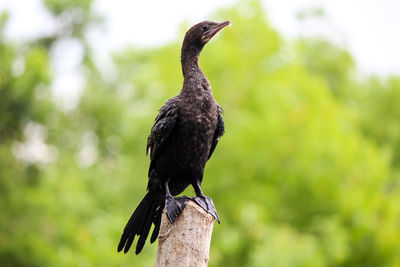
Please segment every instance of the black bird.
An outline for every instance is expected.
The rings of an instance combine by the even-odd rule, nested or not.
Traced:
[[[154,228],[150,241],[154,242],[158,236],[161,220],[161,214],[165,207],[169,222],[173,223],[184,208],[190,198],[186,197],[172,198],[184,191],[189,185],[193,186],[196,196],[192,199],[205,210],[215,217],[219,223],[219,219],[212,200],[204,195],[201,189],[205,164],[211,156],[220,138],[224,133],[224,123],[221,115],[222,110],[214,99],[209,81],[200,68],[198,62],[200,53],[205,44],[219,31],[226,26],[230,25],[229,21],[219,23],[208,21],[203,21],[190,28],[185,35],[181,51],[181,62],[184,79],[183,87],[178,95],[166,101],[160,109],[148,138],[146,154],[150,153],[151,162],[149,167],[147,193],[130,218],[125,228],[118,246],[118,253],[123,249],[125,253],[129,250],[136,235],[139,239],[136,248],[136,254],[141,252],[153,222]]]

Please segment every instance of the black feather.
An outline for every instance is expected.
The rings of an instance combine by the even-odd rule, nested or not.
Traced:
[[[222,111],[213,96],[210,83],[198,64],[199,55],[204,46],[219,30],[231,23],[227,22],[217,23],[209,21],[205,21],[195,25],[187,31],[182,45],[181,56],[182,70],[184,77],[183,87],[178,95],[166,101],[159,111],[147,140],[146,153],[150,153],[149,179],[147,188],[148,192],[130,218],[125,228],[118,246],[118,251],[124,250],[125,254],[129,250],[136,236],[139,236],[136,248],[136,255],[142,250],[149,233],[152,224],[155,224],[150,240],[152,244],[157,238],[160,230],[161,218],[167,195],[169,200],[181,193],[190,185],[195,186],[196,196],[205,197],[200,188],[206,163],[211,156],[220,138],[224,132],[224,123],[221,115]],[[176,218],[186,205],[186,201],[180,201],[166,207],[179,207],[166,213]],[[203,31],[203,27],[207,27],[207,31]],[[215,207],[214,209],[212,214],[216,214]]]

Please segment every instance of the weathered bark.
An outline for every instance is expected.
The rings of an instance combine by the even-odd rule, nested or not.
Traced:
[[[158,248],[155,265],[157,267],[165,267],[169,266],[178,267],[184,267],[188,266],[195,267],[202,267],[207,266],[209,258],[209,251],[213,227],[215,219],[195,203],[193,201],[189,201],[182,213],[172,225],[168,220],[164,211],[162,215],[162,220],[158,240]]]

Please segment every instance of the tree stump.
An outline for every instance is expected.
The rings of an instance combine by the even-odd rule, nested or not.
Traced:
[[[206,212],[194,202],[190,200],[184,210],[173,224],[170,223],[166,216],[165,211],[163,212],[160,230],[158,238],[158,249],[156,258],[155,267],[188,267],[202,267],[207,266],[209,259],[209,251],[213,227],[215,218]]]

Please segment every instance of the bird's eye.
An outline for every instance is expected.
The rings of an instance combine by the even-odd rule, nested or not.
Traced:
[[[208,29],[208,27],[207,26],[203,26],[202,29],[203,31],[207,31]]]

